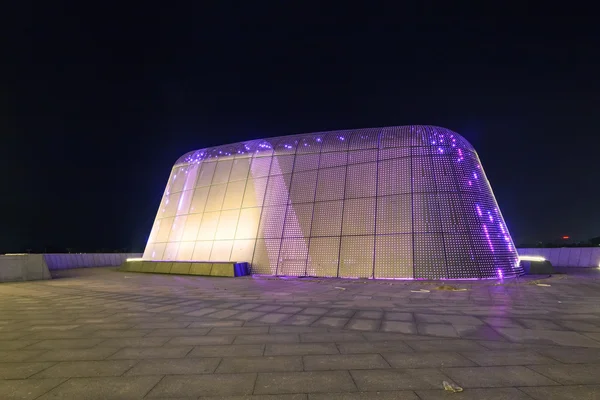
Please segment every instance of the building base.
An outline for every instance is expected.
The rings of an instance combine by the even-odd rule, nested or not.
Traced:
[[[248,262],[182,262],[160,261],[137,261],[126,261],[120,266],[119,270],[125,272],[159,273],[164,274],[188,275],[203,276],[230,277],[244,276],[249,275]]]

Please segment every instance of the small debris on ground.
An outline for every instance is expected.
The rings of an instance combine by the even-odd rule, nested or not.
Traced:
[[[548,284],[538,283],[535,285],[545,287],[549,287],[552,285]]]
[[[429,293],[430,291],[431,290],[421,289],[419,290],[411,290],[411,292],[416,293]]]
[[[346,290],[346,288],[340,287],[333,287],[336,289],[342,290]]]
[[[444,390],[455,393],[464,391],[463,390],[463,388],[455,384],[450,383],[446,381],[443,381],[443,386]]]

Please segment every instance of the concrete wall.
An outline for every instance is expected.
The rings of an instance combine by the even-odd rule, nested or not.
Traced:
[[[551,262],[553,266],[562,267],[600,267],[600,247],[582,247],[578,248],[523,248],[517,249],[519,255],[522,256],[526,255],[531,256],[539,256],[543,257]]]
[[[0,255],[0,282],[10,282],[36,280],[51,279],[49,270],[43,255],[41,254],[27,254],[25,255]]]
[[[127,258],[134,258],[141,257],[142,253],[84,253],[80,254],[45,254],[43,255],[48,266],[49,270],[61,270],[77,268],[92,267],[119,266],[124,263]]]

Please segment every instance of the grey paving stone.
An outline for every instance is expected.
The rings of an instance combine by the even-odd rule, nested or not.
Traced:
[[[351,377],[347,371],[320,371],[318,372],[294,372],[288,373],[284,372],[276,373],[259,373],[254,390],[254,394],[273,394],[296,393],[312,393],[335,392],[351,392],[356,391],[356,387]]]
[[[558,383],[532,370],[522,366],[498,366],[494,367],[465,367],[445,368],[441,370],[459,385],[465,388],[502,387],[519,386],[534,386],[557,385]]]
[[[117,338],[138,337],[143,337],[149,334],[153,330],[149,329],[139,330],[135,329],[133,330],[98,330],[92,332],[87,336],[97,338]]]
[[[0,398],[6,400],[33,400],[64,382],[66,380],[61,378],[62,379],[38,379],[16,380],[0,380]]]
[[[476,364],[457,353],[449,352],[435,352],[431,353],[382,353],[383,356],[393,368],[435,368],[461,366],[475,366]]]
[[[0,363],[0,379],[25,379],[37,373],[50,367],[56,363],[50,362],[13,362],[11,363]]]
[[[567,346],[594,347],[600,348],[600,342],[592,339],[576,332],[568,331],[536,330],[530,329],[508,328],[499,327],[495,329],[510,341],[519,343],[544,344]]]
[[[333,309],[329,311],[325,314],[325,315],[329,317],[336,317],[349,318],[353,316],[356,312],[355,310],[349,309]]]
[[[280,313],[268,313],[256,319],[255,321],[271,324],[274,324],[279,323],[286,319],[290,317],[290,314]]]
[[[413,341],[405,342],[416,351],[452,351],[456,352],[469,351],[483,351],[487,349],[474,341],[458,339],[437,339],[433,340],[427,340]]]
[[[381,326],[381,331],[386,332],[400,333],[407,334],[417,334],[417,328],[415,323],[411,322],[384,320]]]
[[[410,322],[414,321],[414,318],[412,313],[402,312],[385,312],[384,317],[385,320],[392,321],[399,321]]]
[[[559,364],[553,365],[535,365],[529,366],[529,368],[551,379],[564,385],[587,384],[600,384],[600,365],[596,364],[569,364],[567,365]]]
[[[349,320],[348,318],[323,316],[325,317],[323,317],[319,318],[312,326],[319,326],[335,328],[343,328]]]
[[[354,342],[365,341],[365,339],[360,333],[354,332],[340,332],[334,333],[324,332],[322,333],[306,333],[300,334],[300,341],[307,343],[332,342],[347,342],[351,341]]]
[[[72,330],[68,331],[49,331],[35,332],[23,337],[23,339],[39,340],[62,339],[82,339],[90,337],[90,332],[86,331],[79,331]]]
[[[282,308],[281,306],[271,305],[262,305],[254,309],[256,311],[268,312],[272,312]]]
[[[250,344],[248,345],[238,345],[216,346],[199,346],[194,348],[186,357],[226,357],[257,356],[261,356],[265,351],[265,344]]]
[[[146,376],[144,377],[108,377],[86,378],[71,378],[40,397],[39,400],[61,399],[92,400],[121,399],[139,399],[158,383],[161,378],[160,376]]]
[[[600,385],[587,385],[583,386],[549,386],[527,387],[518,388],[533,398],[537,400],[598,400],[600,397]]]
[[[238,320],[249,321],[257,319],[257,318],[265,315],[265,313],[263,312],[251,311],[247,311],[238,314],[232,317]]]
[[[47,360],[40,360],[39,356],[45,352],[45,350],[4,350],[0,352],[0,362],[19,362],[26,361],[32,358],[35,358],[35,361],[49,361]]]
[[[231,335],[232,336],[186,336],[170,338],[164,338],[169,341],[165,344],[166,347],[171,346],[186,346],[190,345],[193,346],[224,345],[233,343],[235,336]]]
[[[462,352],[461,354],[467,358],[482,366],[522,365],[547,364],[557,364],[558,362],[551,358],[543,356],[533,351],[521,350],[500,350],[496,351],[474,352]]]
[[[135,329],[176,329],[185,328],[191,324],[189,321],[185,322],[172,321],[170,322],[151,322],[141,323],[135,326]]]
[[[267,344],[264,353],[266,356],[279,355],[302,355],[325,354],[339,354],[339,351],[334,343],[291,343],[287,344]]]
[[[192,351],[193,347],[191,346],[182,346],[178,347],[172,346],[170,347],[158,347],[148,348],[144,347],[130,348],[126,348],[120,349],[107,359],[145,359],[168,358],[183,358]]]
[[[34,378],[40,379],[45,378],[95,377],[106,376],[120,376],[136,364],[138,360],[105,360],[101,361],[70,361],[60,362],[36,374]]]
[[[298,326],[271,326],[269,331],[271,334],[284,333],[314,333],[329,332],[328,328],[322,327]]]
[[[304,363],[304,369],[307,371],[330,370],[370,369],[388,368],[390,367],[386,361],[378,354],[345,354],[341,355],[308,355],[303,357]]]
[[[307,400],[308,395],[304,394],[282,394],[278,395],[259,395],[237,396],[224,396],[212,397],[214,396],[207,397],[201,396],[198,400]]]
[[[542,319],[534,319],[518,318],[517,321],[526,328],[529,329],[552,330],[564,330],[564,328],[557,324],[551,321]]]
[[[229,327],[242,326],[244,321],[232,320],[213,320],[211,321],[196,321],[191,323],[186,329],[195,328],[203,328],[224,327]]]
[[[553,348],[567,348],[565,347],[558,347],[554,345],[544,344],[535,344],[519,343],[496,341],[478,341],[476,342],[487,349],[494,350],[535,350]],[[576,349],[575,347],[569,347],[572,349]]]
[[[64,339],[42,340],[34,344],[30,345],[27,349],[52,349],[85,348],[90,348],[95,346],[104,341],[104,339],[95,339]]]
[[[145,337],[152,337],[159,336],[170,337],[193,336],[203,336],[207,334],[211,328],[181,328],[179,329],[156,329],[149,332]]]
[[[448,399],[465,400],[531,400],[531,397],[516,388],[490,388],[488,389],[467,389],[460,393],[450,393],[440,389],[434,390],[417,390],[416,392],[420,400],[444,400]]]
[[[217,308],[204,308],[202,309],[190,312],[184,315],[191,316],[202,316],[206,315],[219,311]]]
[[[386,352],[388,353],[393,352],[413,352],[414,350],[401,341],[376,341],[372,342],[343,342],[336,344],[341,354],[379,353]]]
[[[346,329],[362,331],[377,331],[381,324],[381,320],[375,319],[364,319],[352,318],[346,326]]]
[[[300,307],[287,306],[279,309],[278,310],[279,313],[283,313],[294,314],[300,312],[304,308]]]
[[[149,398],[155,397],[196,396],[216,396],[249,395],[252,393],[257,374],[251,373],[249,374],[221,374],[199,375],[177,375],[165,376],[148,395]]]
[[[260,335],[240,335],[236,337],[234,343],[237,344],[276,343],[290,343],[299,342],[299,338],[298,334],[264,334]]]
[[[563,320],[558,322],[562,327],[580,332],[600,332],[600,326],[595,324],[590,323],[581,321],[567,321]]]
[[[181,358],[177,359],[162,359],[144,360],[140,361],[124,375],[126,376],[149,375],[181,375],[185,374],[190,375],[212,373],[215,371],[221,360],[220,358]]]
[[[439,371],[435,369],[382,369],[380,370],[358,370],[350,371],[356,384],[361,391],[379,391],[394,390],[398,391],[405,390],[423,389],[438,388],[442,381],[449,379]]]
[[[361,319],[382,319],[383,315],[383,311],[357,311],[355,315],[354,314],[354,318]]]
[[[308,326],[315,322],[320,316],[318,315],[304,315],[296,314],[291,316],[287,319],[285,321],[286,324],[293,325],[304,326]]]
[[[561,348],[555,347],[553,348],[546,348],[535,350],[541,354],[550,357],[563,363],[590,363],[588,364],[596,363],[600,363],[600,349],[592,348]]]
[[[93,347],[95,348],[83,349],[55,349],[46,351],[34,358],[37,361],[84,361],[103,360],[115,353],[118,350],[114,348],[103,348]]]
[[[266,356],[264,357],[234,357],[224,358],[220,364],[216,372],[219,373],[234,373],[257,372],[278,372],[299,371],[303,370],[302,356]]]
[[[458,337],[458,334],[452,325],[441,324],[425,323],[418,323],[417,326],[418,333],[422,335],[427,335],[439,337]]]
[[[305,309],[299,314],[309,315],[313,315],[320,316],[326,314],[329,310],[324,308],[310,307]]]
[[[210,318],[224,319],[227,318],[231,317],[237,314],[241,314],[239,310],[222,310],[214,313],[209,314]]]
[[[507,327],[522,328],[524,327],[515,320],[508,318],[490,317],[488,318],[482,318],[483,321],[487,324],[493,327]]]
[[[386,400],[420,400],[413,391],[383,391],[381,392],[366,392],[344,393],[309,394],[308,400]]]
[[[209,335],[249,335],[268,334],[269,330],[269,326],[262,326],[250,327],[244,326],[242,327],[222,327],[212,328],[208,334]]]

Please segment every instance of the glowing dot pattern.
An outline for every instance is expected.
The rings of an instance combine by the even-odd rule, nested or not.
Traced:
[[[274,275],[406,279],[441,279],[505,278],[521,274],[515,247],[477,154],[467,140],[448,129],[430,126],[403,126],[304,134],[249,141],[193,151],[178,159],[172,171],[144,252],[144,259],[183,261],[250,261],[253,273]]]

